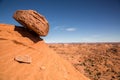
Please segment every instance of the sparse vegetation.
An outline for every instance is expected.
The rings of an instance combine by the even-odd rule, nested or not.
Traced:
[[[120,80],[120,43],[100,43],[102,44],[98,43],[99,44],[95,43],[94,44],[90,43],[86,44],[85,43],[83,44],[49,44],[50,48],[54,49],[58,54],[72,63],[77,70],[81,72],[92,80]]]

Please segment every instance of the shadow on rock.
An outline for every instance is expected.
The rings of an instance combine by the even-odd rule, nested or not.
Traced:
[[[37,41],[42,41],[43,39],[39,37],[40,36],[35,33],[36,32],[31,31],[28,29],[21,26],[15,26],[14,32],[15,31],[16,31],[20,33],[23,37],[26,37],[30,39],[35,43],[39,42]]]

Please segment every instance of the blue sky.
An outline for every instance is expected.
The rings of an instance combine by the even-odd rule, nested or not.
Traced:
[[[6,23],[8,24],[21,25],[18,23],[12,18],[13,14],[16,10],[24,9],[25,10],[31,9],[35,10],[41,14],[45,16],[48,21],[50,25],[50,30],[48,36],[42,38],[46,41],[45,42],[68,42],[68,43],[71,42],[120,42],[120,0],[0,0],[0,23]]]

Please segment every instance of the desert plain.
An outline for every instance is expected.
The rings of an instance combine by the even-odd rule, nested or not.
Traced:
[[[49,47],[53,49],[55,51],[62,57],[70,62],[80,73],[84,74],[84,75],[92,80],[120,80],[120,43],[118,42],[116,43],[49,43]]]

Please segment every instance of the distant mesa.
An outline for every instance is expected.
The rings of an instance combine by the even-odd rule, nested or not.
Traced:
[[[49,30],[49,26],[48,22],[45,18],[45,17],[33,10],[18,10],[14,13],[13,18],[17,21],[22,25],[27,28],[33,31],[39,35],[40,36],[46,36],[48,34]]]

